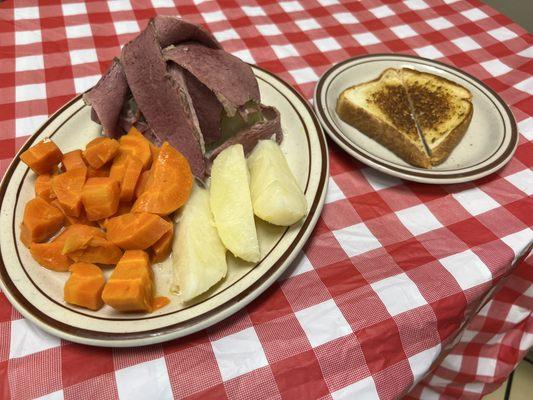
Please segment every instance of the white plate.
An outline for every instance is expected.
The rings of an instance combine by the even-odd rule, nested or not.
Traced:
[[[465,182],[480,178],[498,170],[509,161],[516,149],[518,138],[516,123],[510,110],[504,102],[494,91],[477,79],[453,67],[434,61],[414,56],[391,54],[377,54],[351,58],[332,67],[321,77],[315,89],[314,104],[319,119],[329,136],[343,149],[360,161],[385,173],[408,180],[426,183],[443,184]],[[473,95],[474,112],[468,131],[447,160],[442,164],[431,169],[424,169],[410,165],[381,145],[340,119],[335,110],[337,100],[342,91],[351,86],[377,78],[384,69],[408,67],[424,72],[429,72],[446,78],[466,87]]]
[[[282,127],[285,134],[282,147],[291,168],[305,193],[309,207],[309,213],[305,219],[290,228],[281,228],[257,221],[262,258],[257,265],[248,264],[228,256],[228,274],[226,279],[200,298],[190,304],[180,304],[179,297],[169,294],[171,280],[171,259],[153,266],[155,274],[157,295],[167,296],[172,300],[169,305],[151,314],[121,314],[106,306],[95,312],[66,304],[63,300],[63,286],[70,273],[53,272],[39,266],[32,258],[28,250],[19,240],[21,222],[25,203],[34,197],[34,175],[16,156],[0,185],[0,250],[0,286],[14,307],[30,320],[46,331],[65,339],[86,344],[116,347],[146,345],[184,336],[205,328],[229,316],[247,305],[274,282],[291,263],[304,245],[319,217],[325,197],[328,172],[328,153],[325,138],[311,108],[295,90],[271,73],[254,67],[258,81],[263,103],[277,107],[281,113]],[[51,137],[64,152],[83,147],[100,133],[100,126],[90,121],[90,110],[78,96],[60,109],[22,147],[21,152],[46,137]]]

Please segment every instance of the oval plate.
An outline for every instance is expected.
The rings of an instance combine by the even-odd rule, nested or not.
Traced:
[[[296,178],[305,192],[310,211],[302,222],[288,228],[277,227],[256,220],[262,258],[256,265],[245,263],[228,255],[228,273],[226,279],[190,304],[182,304],[177,296],[171,296],[172,267],[171,258],[154,266],[157,295],[166,295],[172,299],[169,305],[153,313],[120,314],[107,306],[95,312],[66,304],[63,300],[63,285],[70,274],[50,271],[39,266],[32,258],[28,250],[19,240],[21,222],[25,203],[34,197],[34,182],[36,177],[16,155],[0,186],[0,219],[0,286],[9,300],[20,313],[46,331],[70,341],[93,345],[116,347],[147,345],[181,337],[213,325],[244,307],[271,285],[288,267],[304,245],[319,217],[325,197],[328,172],[328,153],[325,137],[312,110],[303,98],[289,85],[267,71],[253,66],[258,81],[263,103],[277,107],[280,112],[285,136],[281,147]],[[100,135],[100,126],[90,121],[90,108],[85,105],[80,95],[61,108],[22,147],[20,153],[47,136],[51,137],[64,152],[83,147],[91,140]],[[104,273],[109,276],[111,270]]]
[[[351,58],[336,65],[323,74],[316,86],[314,96],[314,105],[319,119],[329,136],[341,147],[351,155],[360,161],[387,174],[413,181],[435,184],[445,184],[471,181],[487,175],[504,166],[514,154],[518,141],[517,127],[513,116],[507,105],[493,90],[477,79],[455,68],[442,63],[414,56],[393,54],[377,54]],[[407,67],[441,76],[464,86],[472,92],[474,109],[473,117],[466,134],[445,162],[431,169],[424,169],[410,165],[381,145],[340,119],[335,111],[337,99],[344,89],[377,78],[382,71],[391,67],[396,68]]]

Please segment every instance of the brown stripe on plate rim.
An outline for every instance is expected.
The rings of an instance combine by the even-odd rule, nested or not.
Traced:
[[[315,94],[315,109],[320,115],[324,123],[328,128],[328,132],[350,149],[359,155],[363,158],[373,162],[387,169],[409,175],[437,180],[442,179],[459,178],[471,176],[493,169],[513,154],[518,142],[518,135],[516,122],[512,113],[507,105],[495,91],[478,79],[467,73],[462,71],[455,67],[438,61],[425,59],[421,57],[400,54],[388,53],[375,54],[352,57],[337,64],[324,73],[317,84]],[[503,153],[495,160],[489,164],[481,168],[462,173],[448,174],[431,174],[426,172],[409,170],[384,163],[381,158],[363,153],[351,142],[347,140],[339,129],[333,126],[329,120],[323,103],[321,97],[326,79],[333,73],[340,73],[339,69],[350,62],[367,58],[371,59],[377,57],[383,58],[375,61],[402,61],[395,58],[422,63],[432,64],[451,69],[448,72],[462,79],[468,78],[472,80],[471,84],[475,86],[483,93],[484,91],[489,92],[493,96],[506,112],[511,128],[511,138],[509,144]],[[504,138],[507,132],[505,121],[498,107],[497,108],[504,123]],[[486,97],[495,105],[494,101],[488,95]],[[388,60],[384,57],[395,57]]]
[[[43,313],[39,310],[23,296],[13,283],[5,267],[3,258],[0,253],[0,277],[5,288],[16,301],[16,305],[21,306],[23,312],[27,312],[42,323],[62,332],[87,339],[102,341],[116,341],[142,339],[148,337],[163,336],[187,328],[220,312],[223,308],[227,308],[243,300],[258,288],[271,276],[280,269],[285,261],[289,257],[308,229],[317,210],[325,188],[327,180],[328,153],[326,141],[320,125],[312,109],[304,98],[293,88],[285,82],[270,72],[262,68],[254,66],[274,79],[290,90],[302,103],[311,117],[316,130],[320,146],[322,162],[318,189],[306,219],[291,244],[275,263],[257,280],[245,290],[226,302],[205,313],[179,323],[151,330],[127,333],[110,333],[78,328],[56,320]],[[8,183],[15,170],[20,154],[28,148],[51,122],[55,120],[62,112],[77,101],[81,96],[80,94],[62,107],[47,120],[35,134],[31,136],[19,151],[13,160],[0,185],[0,205],[3,202]],[[296,109],[292,102],[280,91],[275,88],[288,101],[298,114],[309,138],[309,133],[300,113]],[[242,306],[246,305],[252,300],[247,300]],[[131,321],[131,319],[120,319],[120,321]],[[13,238],[16,244],[16,237]],[[84,316],[93,317],[86,314]]]

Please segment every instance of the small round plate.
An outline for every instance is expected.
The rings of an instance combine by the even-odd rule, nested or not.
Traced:
[[[360,161],[387,174],[413,181],[435,184],[445,184],[471,181],[487,175],[499,169],[507,163],[515,152],[518,141],[517,126],[510,109],[496,93],[482,82],[458,69],[439,62],[414,56],[394,54],[375,54],[351,58],[332,67],[318,81],[314,95],[314,105],[319,119],[329,136],[343,149]],[[348,87],[375,79],[384,69],[407,67],[441,76],[466,87],[473,95],[474,114],[466,134],[445,162],[430,169],[424,169],[410,165],[381,145],[340,119],[335,110],[338,97]]]
[[[46,331],[70,341],[93,345],[115,347],[147,345],[187,335],[213,325],[244,307],[270,286],[287,268],[298,254],[311,233],[320,215],[327,187],[328,167],[328,152],[325,137],[310,106],[291,86],[267,71],[253,67],[258,81],[263,104],[276,106],[280,112],[282,126],[285,136],[281,146],[293,173],[306,194],[309,210],[308,215],[300,222],[288,228],[278,227],[256,220],[262,258],[258,264],[245,263],[228,254],[228,270],[226,278],[206,293],[190,303],[184,304],[170,292],[173,272],[171,259],[153,266],[157,296],[168,296],[172,303],[150,314],[143,313],[127,314],[119,313],[106,305],[96,312],[69,305],[63,301],[63,286],[70,273],[50,271],[39,266],[19,239],[24,206],[34,195],[34,183],[36,176],[16,156],[8,169],[0,187],[0,287],[14,307],[27,318]],[[21,152],[46,137],[51,137],[64,152],[84,147],[91,140],[100,135],[101,127],[90,120],[90,109],[79,95],[57,111],[22,147]],[[111,270],[107,269],[104,273],[109,277]]]

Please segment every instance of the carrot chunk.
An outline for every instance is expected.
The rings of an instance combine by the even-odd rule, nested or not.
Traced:
[[[88,169],[83,159],[82,155],[82,151],[78,149],[64,154],[62,160],[62,165],[65,171],[69,171],[80,168],[86,170]]]
[[[120,184],[122,183],[127,165],[128,159],[128,154],[121,153],[116,156],[113,160],[109,173],[109,177],[114,179]]]
[[[39,197],[36,197],[28,202],[25,207],[21,229],[20,240],[29,248],[32,242],[43,242],[47,240],[57,232],[64,225],[64,217],[62,213],[43,199]]]
[[[173,224],[169,221],[170,226],[170,230],[167,232],[157,241],[151,246],[152,252],[152,262],[156,263],[164,261],[169,255],[171,251],[173,238],[174,230]]]
[[[51,184],[52,176],[49,174],[42,174],[37,177],[35,181],[35,195],[44,199],[49,202],[55,199],[55,195],[52,190]]]
[[[151,148],[150,143],[135,127],[132,127],[127,135],[123,135],[119,140],[120,144],[119,153],[124,154],[136,157],[142,162],[143,166],[143,171],[149,168],[151,164],[152,160],[152,152]]]
[[[110,218],[106,225],[107,231],[107,239],[118,246],[125,250],[142,249],[146,249],[152,245],[171,229],[171,224],[155,214],[145,213],[129,213],[116,217]]]
[[[151,170],[147,170],[142,172],[138,180],[135,190],[134,196],[137,198],[144,192],[149,183],[151,176]]]
[[[77,217],[80,215],[82,208],[81,194],[86,180],[86,170],[82,169],[74,169],[61,174],[57,175],[52,178],[52,188],[64,212],[70,216]]]
[[[52,173],[62,159],[62,152],[52,140],[48,139],[45,139],[36,145],[27,150],[20,155],[20,159],[37,174],[39,175],[47,173]]]
[[[183,205],[188,199],[192,190],[193,176],[188,162],[186,158],[169,144],[165,142],[160,149],[158,157],[154,162],[150,171],[151,177],[148,182],[144,191],[137,199],[132,208],[132,212],[148,212],[164,216],[173,212]]]
[[[159,147],[158,147],[151,142],[149,142],[150,146],[151,155],[152,161],[153,162],[157,159],[159,152]]]
[[[58,238],[61,245],[60,254],[76,262],[85,262],[103,264],[116,264],[122,255],[120,248],[108,241],[105,237],[105,233],[96,227],[79,224],[75,224],[66,228]]]
[[[86,213],[84,209],[82,209],[79,216],[78,217],[74,217],[66,214],[57,199],[55,199],[50,202],[50,204],[60,210],[63,214],[65,218],[65,225],[67,226],[75,224],[81,224],[93,226],[96,224],[92,221],[88,221]]]
[[[83,156],[90,167],[95,169],[99,169],[105,164],[114,158],[118,152],[119,148],[119,142],[114,139],[104,137],[100,137],[95,139],[88,143],[84,152],[83,151]]]
[[[50,242],[44,243],[32,243],[30,247],[30,252],[33,258],[43,267],[54,271],[63,272],[68,271],[69,266],[74,262],[66,255],[62,254],[62,250],[65,242],[68,236],[67,231],[65,230]]]
[[[94,310],[99,310],[103,305],[103,301],[101,297],[105,283],[105,279],[101,269],[97,266],[93,264],[84,262],[80,262],[71,265],[69,269],[71,274],[64,287],[64,299],[67,303]]]
[[[81,196],[81,199],[89,220],[94,221],[109,217],[116,213],[119,204],[120,196],[120,191],[119,184],[113,179],[109,177],[96,177],[88,179],[83,188]]]
[[[130,202],[133,197],[137,182],[141,174],[143,168],[143,164],[137,157],[133,156],[129,156],[126,165],[123,178],[120,187],[120,201],[125,202]]]
[[[106,239],[95,236],[82,248],[69,252],[68,257],[77,262],[86,262],[110,265],[116,264],[120,259],[122,255],[122,250],[117,246]]]
[[[119,311],[127,312],[144,311],[151,311],[154,291],[153,276],[147,253],[141,250],[127,250],[116,267],[104,288],[102,298],[104,302]]]
[[[63,242],[64,244],[62,250],[62,254],[68,254],[74,251],[87,248],[92,239],[96,237],[105,238],[106,236],[104,232],[97,227],[80,224],[74,224],[65,229],[65,238]]]
[[[104,165],[104,166],[98,169],[92,168],[94,167],[89,166],[87,170],[87,178],[96,177],[108,177],[110,173],[110,165]]]

